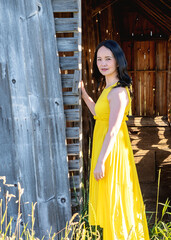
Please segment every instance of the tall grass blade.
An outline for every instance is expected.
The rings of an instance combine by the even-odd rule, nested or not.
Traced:
[[[157,198],[156,209],[155,222],[155,226],[157,224],[157,220],[158,210],[159,196],[160,180],[161,171],[161,167],[159,170],[158,183],[157,194]]]

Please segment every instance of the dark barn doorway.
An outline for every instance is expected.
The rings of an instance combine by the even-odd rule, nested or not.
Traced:
[[[91,77],[93,57],[95,48],[99,42],[108,39],[113,39],[120,43],[125,53],[128,63],[128,71],[133,81],[133,91],[134,97],[132,103],[132,112],[128,124],[134,155],[144,199],[147,206],[147,210],[155,210],[157,187],[158,171],[161,167],[161,176],[160,201],[164,203],[167,197],[171,198],[171,181],[170,177],[171,171],[171,154],[170,117],[169,113],[171,98],[171,87],[169,75],[171,62],[170,51],[170,36],[171,28],[169,18],[169,10],[166,1],[141,1],[137,0],[128,1],[124,0],[106,1],[88,0],[82,2],[83,28],[83,79],[89,93],[96,101],[103,87],[96,84]],[[84,158],[84,166],[86,174],[89,168],[90,154],[93,125],[93,120],[91,115],[83,104],[83,120],[84,142],[83,146]],[[85,178],[88,179],[87,173]]]

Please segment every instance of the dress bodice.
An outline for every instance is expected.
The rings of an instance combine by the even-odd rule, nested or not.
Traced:
[[[105,89],[103,90],[95,105],[95,111],[96,115],[94,117],[95,120],[98,120],[109,121],[110,109],[110,107],[109,102],[107,97],[109,93],[112,89],[117,83],[114,84],[107,88],[103,88]],[[129,102],[126,107],[125,109],[124,118],[123,116],[123,121],[127,121],[128,119],[127,115],[128,115],[131,106],[131,102],[130,93],[128,87],[126,87],[127,92],[128,94]]]

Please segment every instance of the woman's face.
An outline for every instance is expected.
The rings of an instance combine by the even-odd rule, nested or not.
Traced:
[[[109,49],[104,46],[102,46],[97,52],[97,66],[101,74],[105,76],[113,75],[115,78],[117,75],[117,63],[115,59],[113,54],[110,49]]]

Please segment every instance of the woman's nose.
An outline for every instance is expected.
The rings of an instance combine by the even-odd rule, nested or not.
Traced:
[[[102,67],[103,66],[106,66],[106,61],[105,60],[101,62]]]

